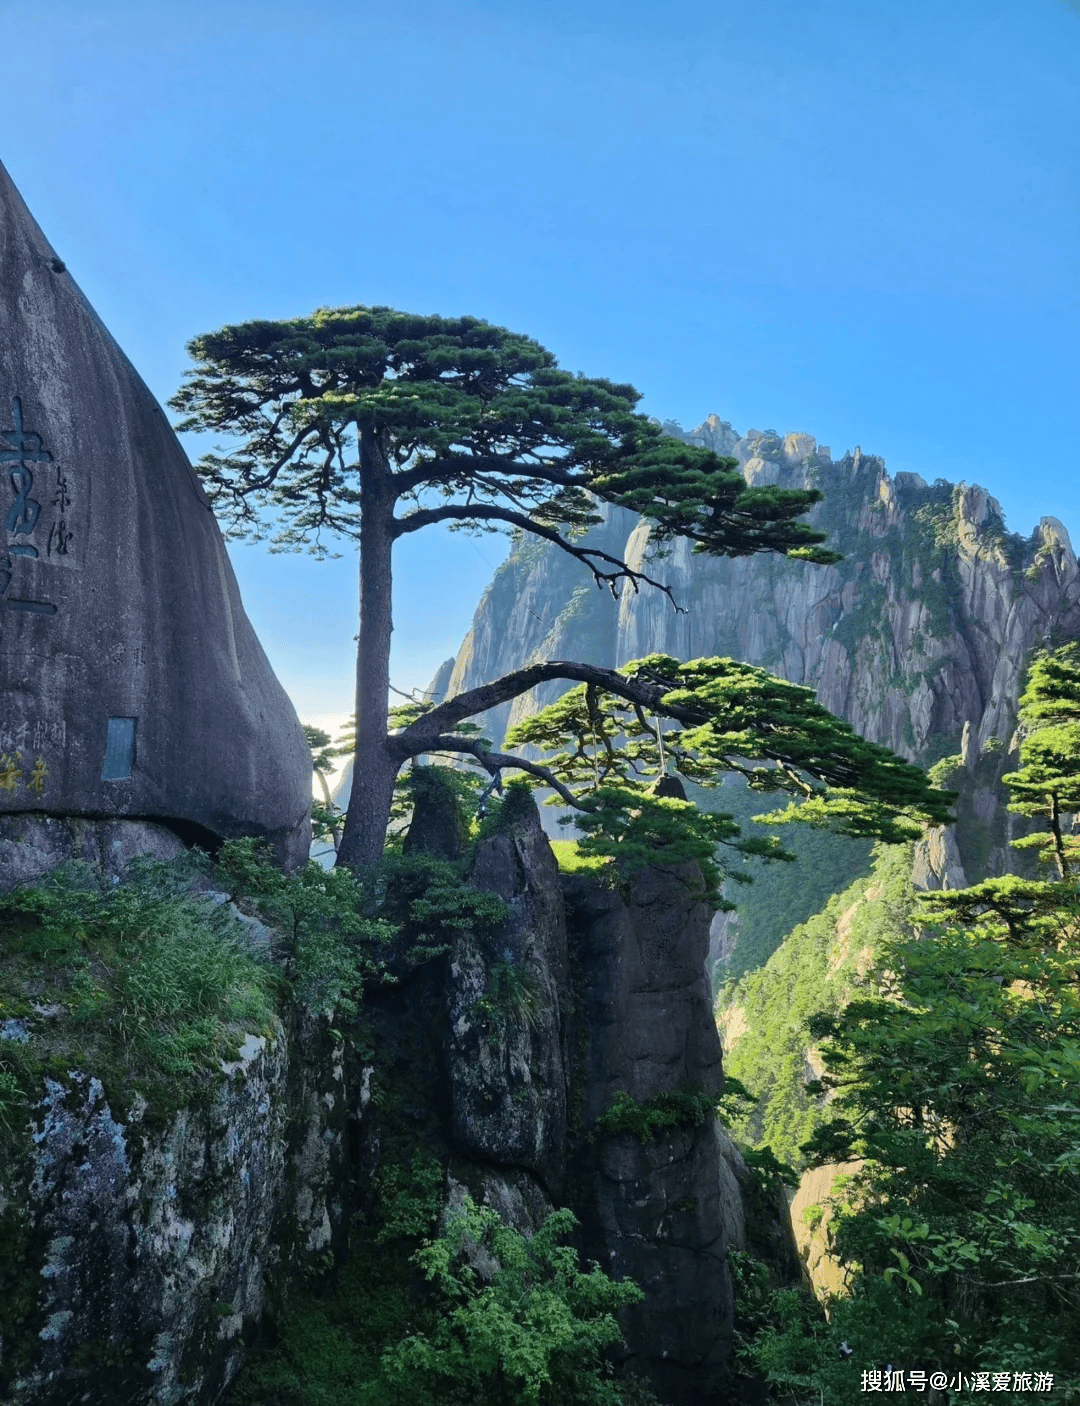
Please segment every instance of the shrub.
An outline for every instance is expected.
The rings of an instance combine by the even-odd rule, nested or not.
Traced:
[[[440,1299],[440,1310],[424,1330],[409,1335],[383,1353],[379,1376],[392,1393],[388,1399],[416,1406],[518,1402],[533,1406],[617,1406],[622,1397],[602,1354],[621,1336],[615,1313],[619,1308],[641,1300],[643,1293],[634,1283],[615,1283],[596,1266],[583,1272],[574,1249],[560,1243],[577,1224],[569,1210],[555,1210],[529,1240],[503,1223],[495,1212],[466,1200],[462,1209],[450,1221],[445,1233],[419,1250],[414,1258]],[[496,1266],[486,1283],[470,1265],[484,1249]]]
[[[716,1114],[718,1098],[703,1090],[668,1091],[640,1103],[625,1091],[617,1090],[610,1106],[597,1118],[596,1126],[604,1134],[610,1136],[627,1133],[644,1143],[652,1143],[660,1132],[676,1127],[701,1126]]]
[[[159,1076],[189,1075],[219,1059],[235,1043],[239,1030],[263,1028],[273,1016],[275,977],[269,965],[251,950],[246,932],[223,905],[191,892],[199,860],[188,856],[165,863],[134,860],[125,883],[116,884],[85,863],[64,865],[36,887],[19,889],[4,898],[0,924],[4,939],[4,987],[10,999],[19,1000],[29,984],[67,1008],[90,1047],[102,1041],[122,1045],[132,1070]]]

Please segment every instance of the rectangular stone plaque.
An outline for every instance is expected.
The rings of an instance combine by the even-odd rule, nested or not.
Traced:
[[[107,725],[107,743],[102,775],[102,780],[126,780],[131,779],[135,745],[136,718],[109,718]]]

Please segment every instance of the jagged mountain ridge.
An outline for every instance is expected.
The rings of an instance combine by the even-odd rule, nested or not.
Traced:
[[[738,658],[815,689],[820,701],[865,736],[925,765],[962,748],[971,769],[992,738],[1000,740],[1003,764],[1009,750],[1026,659],[1034,646],[1080,636],[1080,574],[1067,531],[1057,519],[1045,516],[1029,539],[1007,532],[999,504],[981,488],[887,471],[884,461],[857,448],[837,461],[808,434],[750,430],[744,437],[714,415],[688,433],[668,421],[668,432],[737,459],[748,484],[819,488],[825,496],[808,517],[845,560],[824,568],[767,554],[733,560],[694,555],[683,538],[649,570],[669,585],[689,614],[677,614],[660,591],[625,589],[618,601],[592,584],[578,562],[546,543],[518,542],[482,599],[460,652],[433,682],[437,693],[455,694],[536,660],[580,658],[611,667],[658,650],[682,658],[716,655]],[[623,509],[605,507],[588,541],[640,567],[650,560],[649,525]],[[485,731],[498,740],[510,724],[558,697],[563,686],[550,683],[486,716]],[[970,869],[999,873],[1009,867],[1008,825],[998,825],[991,845],[979,842],[980,855],[963,855]],[[939,839],[936,851],[923,858],[933,886],[956,861],[950,839]],[[993,779],[983,777],[982,821],[994,820]]]

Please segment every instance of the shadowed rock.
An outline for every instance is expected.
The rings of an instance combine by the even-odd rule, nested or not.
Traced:
[[[40,232],[6,173],[0,166],[0,616],[0,814],[159,822],[203,845],[242,835],[266,836],[286,862],[300,861],[307,852],[311,763],[294,710],[273,674],[244,612],[220,531],[196,476],[162,411]]]
[[[506,824],[480,842],[470,875],[472,885],[502,896],[509,908],[507,919],[485,938],[466,930],[456,936],[449,961],[447,1063],[451,1089],[454,1146],[473,1159],[523,1169],[538,1178],[549,1195],[561,1193],[565,1170],[569,1062],[565,1008],[569,1000],[566,930],[557,866],[534,804],[529,799]]]
[[[403,853],[423,853],[439,859],[454,860],[461,858],[468,842],[468,829],[453,790],[443,773],[445,769],[435,766],[414,767],[411,777],[414,805],[413,817],[403,843]]]
[[[713,1118],[660,1131],[651,1142],[627,1132],[604,1136],[596,1123],[621,1092],[643,1107],[659,1096],[693,1092],[717,1099],[723,1087],[721,1052],[705,968],[711,910],[693,897],[694,865],[675,870],[649,869],[632,876],[625,896],[587,876],[564,876],[568,927],[581,967],[584,1076],[582,1119],[595,1141],[585,1143],[578,1173],[587,1252],[617,1278],[631,1278],[643,1286],[647,1299],[620,1314],[631,1369],[644,1373],[666,1406],[719,1399],[731,1347],[733,1324],[732,1290],[726,1259],[729,1244],[743,1242],[747,1230],[737,1181],[726,1164]]]

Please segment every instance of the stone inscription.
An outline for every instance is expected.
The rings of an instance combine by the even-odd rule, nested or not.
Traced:
[[[66,726],[65,722],[53,723],[39,719],[30,721],[0,721],[0,799],[14,799],[13,793],[24,793],[40,801],[46,792],[50,770],[44,751],[55,749],[64,749],[66,742]]]
[[[57,558],[68,555],[72,536],[67,517],[71,502],[68,478],[44,446],[42,436],[24,426],[21,399],[15,397],[12,410],[13,428],[0,430],[0,464],[7,478],[7,510],[2,522],[8,539],[0,551],[0,594],[8,609],[51,616],[58,609],[53,603],[8,593],[11,588],[19,591],[19,558],[40,559],[42,546],[47,558]],[[53,513],[47,534],[38,531],[44,497]]]
[[[11,754],[0,753],[0,792],[14,792],[24,789],[40,799],[44,794],[49,770],[44,757],[39,755],[31,762],[30,758],[24,759],[21,753],[16,752]]]
[[[29,750],[38,751],[49,746],[63,748],[66,744],[66,722],[50,723],[41,719],[32,721],[0,721],[0,751],[9,752],[16,750],[22,752]]]

